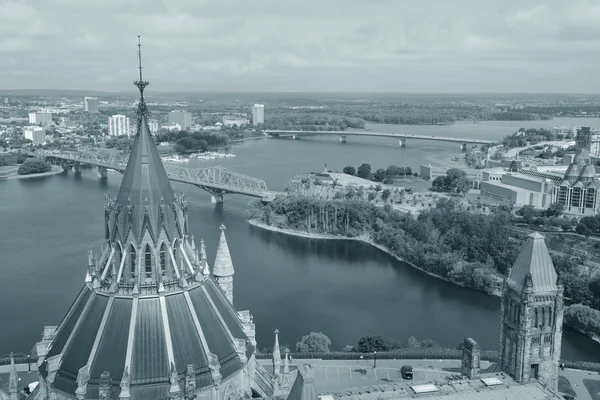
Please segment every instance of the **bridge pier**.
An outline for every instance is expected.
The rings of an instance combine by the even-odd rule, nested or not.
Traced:
[[[106,179],[107,177],[107,168],[99,166],[97,167],[98,173],[98,178],[101,179]]]
[[[81,173],[81,163],[79,162],[75,162],[73,165],[74,172],[77,173]]]
[[[211,203],[214,204],[222,204],[224,201],[223,197],[224,193],[221,191],[213,190],[215,191],[211,190],[209,192],[211,195]]]
[[[347,143],[347,139],[346,135],[342,135],[339,137],[339,141],[342,143]]]
[[[400,139],[399,142],[400,147],[406,147],[406,139]]]
[[[297,135],[293,134],[292,136],[292,140],[295,140],[299,137]]]
[[[465,143],[461,143],[460,147],[461,149],[461,151],[467,151],[467,144]]]

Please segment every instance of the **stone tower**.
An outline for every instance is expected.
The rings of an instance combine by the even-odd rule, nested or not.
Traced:
[[[225,231],[226,227],[222,224],[220,227],[221,231],[220,240],[218,245],[216,257],[213,269],[213,274],[216,281],[223,291],[230,302],[233,304],[233,281],[234,269],[229,250],[225,235]]]
[[[499,352],[502,370],[521,383],[537,380],[551,390],[557,390],[558,372],[561,347],[563,316],[563,286],[557,282],[557,274],[555,270],[543,236],[537,232],[530,235],[504,282],[501,304],[501,322]]]

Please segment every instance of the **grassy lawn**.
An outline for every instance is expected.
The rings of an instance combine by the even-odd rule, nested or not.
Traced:
[[[576,396],[576,393],[572,387],[568,379],[562,376],[559,376],[558,381],[558,390],[560,393],[567,394],[572,396]]]
[[[600,380],[583,379],[583,382],[590,395],[593,400],[600,400]]]

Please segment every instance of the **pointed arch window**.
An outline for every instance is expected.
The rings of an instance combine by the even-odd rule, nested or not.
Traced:
[[[136,256],[136,251],[132,244],[130,247],[130,252],[129,256],[130,258],[129,262],[130,260],[129,266],[130,264],[130,272],[131,276],[135,276]]]
[[[166,250],[164,242],[161,246],[160,251],[160,267],[161,275],[164,276],[166,275]]]
[[[535,316],[534,320],[535,322],[534,326],[537,327],[539,326],[539,308],[535,308],[534,310]]]
[[[547,309],[548,315],[547,322],[548,326],[552,326],[552,307],[549,306]]]
[[[144,256],[145,274],[146,278],[151,278],[152,276],[152,255],[151,250],[149,245],[146,245]]]

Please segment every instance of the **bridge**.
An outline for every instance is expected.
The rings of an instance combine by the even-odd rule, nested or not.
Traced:
[[[466,150],[468,144],[492,144],[497,142],[484,139],[474,139],[450,137],[415,134],[393,133],[362,131],[312,131],[290,130],[265,130],[264,132],[271,136],[280,137],[292,137],[294,140],[301,136],[318,135],[334,135],[339,136],[340,142],[346,143],[348,136],[382,137],[398,139],[400,146],[405,147],[407,139],[412,139],[427,140],[447,142],[460,143],[461,150]]]
[[[224,193],[238,194],[258,198],[265,202],[271,201],[280,193],[268,190],[265,180],[263,180],[237,173],[220,166],[213,166],[205,168],[187,168],[163,162],[168,177],[172,181],[190,184],[205,190],[211,194],[213,203],[222,203]],[[53,153],[44,152],[32,154],[38,157],[43,157],[52,163],[68,168],[73,167],[76,172],[80,171],[82,165],[98,166],[98,178],[107,178],[107,170],[114,170],[121,173],[125,171],[129,155],[102,152],[80,151],[62,151]]]

